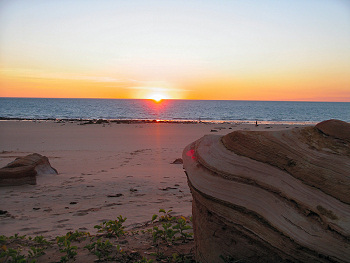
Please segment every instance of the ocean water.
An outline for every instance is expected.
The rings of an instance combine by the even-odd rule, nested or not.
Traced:
[[[296,123],[301,122],[310,122],[314,123],[328,119],[339,119],[345,121],[350,122],[350,102],[286,102],[264,101],[235,101],[203,100],[164,100],[159,103],[149,100],[121,99],[63,99],[41,98],[0,98],[0,118],[48,119],[92,119],[151,120],[190,120],[213,121],[247,121],[274,122]]]

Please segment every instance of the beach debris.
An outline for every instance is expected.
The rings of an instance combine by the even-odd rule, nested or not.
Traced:
[[[102,124],[109,123],[109,121],[108,120],[100,119],[96,121],[96,124]]]
[[[51,166],[47,157],[36,153],[35,153],[22,157],[18,157],[12,162],[8,164],[4,167],[0,169],[0,186],[13,186],[18,185],[29,184],[36,185],[36,176],[46,174],[58,174],[56,169]]]
[[[171,164],[183,164],[183,162],[182,158],[178,158],[174,160]]]
[[[74,201],[69,203],[72,205],[74,205],[78,203]]]
[[[218,130],[213,129],[212,128],[210,132],[218,132]]]
[[[175,187],[166,187],[164,188],[158,188],[159,190],[166,191],[170,190],[179,189]]]
[[[109,120],[101,119],[95,120],[96,119],[92,120],[89,120],[85,122],[79,124],[79,125],[83,125],[96,124],[109,124],[110,122]]]
[[[124,195],[119,193],[117,194],[113,194],[115,195],[111,194],[113,195],[107,195],[107,197],[120,197]]]
[[[89,121],[78,124],[80,125],[84,125],[95,124],[95,122],[91,120],[89,120]]]
[[[132,192],[136,192],[139,191],[135,188],[130,188],[129,191]]]
[[[237,261],[256,262],[349,262],[350,256],[350,173],[350,124],[339,120],[328,120],[315,125],[280,131],[235,131],[224,136],[216,135],[207,135],[186,147],[183,153],[184,166],[193,198],[192,205],[196,260],[203,262],[220,262],[220,256],[230,257]]]

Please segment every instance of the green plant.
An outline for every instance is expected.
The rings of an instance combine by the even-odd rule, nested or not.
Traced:
[[[79,239],[83,237],[85,239],[88,235],[89,237],[90,233],[76,230],[75,232],[69,231],[71,232],[66,233],[66,239],[70,241],[79,241]]]
[[[157,227],[159,226],[154,226],[152,230],[153,243],[156,243],[160,237],[161,238],[163,236],[163,232],[162,230]]]
[[[184,217],[180,217],[182,218],[179,218],[177,223],[174,227],[173,225],[173,229],[177,229],[179,231],[180,235],[179,239],[182,239],[184,243],[185,242],[189,239],[192,238],[193,234],[192,232],[185,232],[185,231],[193,228],[191,226],[187,224],[186,219]]]
[[[56,238],[58,246],[60,247],[60,252],[66,253],[66,255],[62,256],[60,262],[66,262],[70,259],[74,259],[77,254],[77,246],[71,246],[71,241],[67,239],[67,235],[59,237]]]
[[[118,237],[119,237],[125,234],[123,223],[125,222],[127,218],[123,218],[121,215],[117,217],[117,220],[111,220],[102,222],[100,225],[95,225],[94,228],[98,229],[98,232],[105,232],[107,233],[107,237],[111,237],[114,235]]]
[[[163,230],[163,239],[164,241],[173,242],[175,238],[175,235],[179,232],[178,230],[174,230],[172,223],[168,222],[170,223],[164,223],[162,224]]]
[[[43,244],[47,245],[51,243],[48,241],[41,235],[42,236],[36,236],[33,238],[33,242],[34,241],[40,244]]]
[[[9,239],[25,239],[26,237],[26,235],[21,236],[17,233],[15,234],[14,235],[9,237]]]
[[[16,250],[11,248],[7,249],[7,248],[4,244],[1,248],[0,259],[5,259],[1,262],[6,262],[23,263],[27,263],[27,261],[24,255],[21,255],[19,251]]]
[[[176,218],[169,215],[172,210],[165,211],[164,209],[160,209],[159,212],[164,214],[160,216],[160,221],[163,221],[161,228],[155,225],[152,230],[153,244],[157,243],[159,239],[161,239],[167,242],[174,243],[174,241],[180,239],[185,242],[193,237],[193,233],[186,230],[193,229],[187,222],[185,217],[180,217],[174,225]],[[153,214],[151,221],[154,223],[158,216]],[[179,233],[180,236],[177,237],[175,236]]]
[[[37,247],[31,247],[29,251],[28,252],[28,257],[31,258],[38,257],[45,254],[44,249],[45,251],[45,248]]]
[[[154,226],[152,231],[153,243],[157,243],[159,239],[164,240],[162,241],[173,243],[173,242],[175,239],[175,235],[179,232],[178,230],[174,230],[172,226],[172,223],[168,222],[170,223],[164,223],[162,224],[162,228],[161,230],[158,226]]]
[[[159,212],[160,213],[162,213],[159,218],[160,218],[159,221],[172,221],[176,219],[176,218],[171,216],[170,213],[173,211],[171,210],[165,211],[164,209],[160,209]]]
[[[5,244],[7,241],[7,237],[4,235],[0,235],[0,244]]]
[[[103,260],[108,261],[113,259],[112,255],[111,257],[112,249],[114,246],[108,239],[104,241],[100,238],[95,242],[91,243],[85,246],[85,248],[89,250],[90,252],[91,253],[97,256],[99,261]],[[116,247],[117,248],[117,252],[123,252],[118,244]],[[92,238],[91,241],[93,240]]]

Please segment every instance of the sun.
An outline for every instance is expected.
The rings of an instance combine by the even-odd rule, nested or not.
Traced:
[[[160,102],[164,99],[166,99],[166,96],[164,94],[158,93],[152,93],[154,94],[150,94],[148,97],[148,99],[150,99],[158,103],[159,102]]]

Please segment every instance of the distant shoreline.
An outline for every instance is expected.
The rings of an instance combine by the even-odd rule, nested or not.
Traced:
[[[83,118],[85,119],[77,118],[31,118],[9,117],[0,117],[0,121],[46,121],[59,122],[78,122],[82,125],[97,124],[106,124],[110,123],[121,124],[136,124],[159,123],[184,124],[197,124],[201,123],[226,124],[255,124],[257,121],[249,120],[169,120],[147,119],[106,119],[102,118],[98,119],[93,119]],[[268,124],[266,125],[275,124],[279,124],[283,125],[287,124],[292,125],[313,125],[319,122],[305,121],[263,121],[257,120],[258,124]]]

